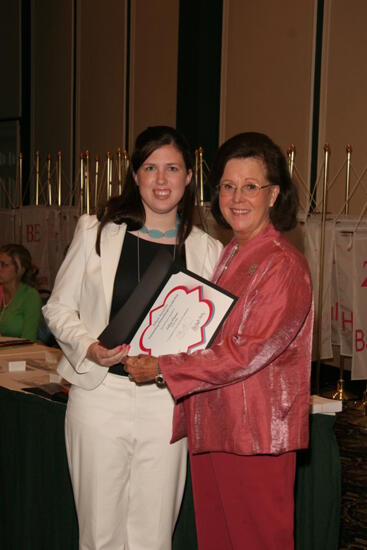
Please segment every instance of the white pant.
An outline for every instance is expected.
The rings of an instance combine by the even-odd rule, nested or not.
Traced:
[[[187,453],[186,439],[171,445],[173,400],[168,390],[159,388],[154,384],[138,386],[126,377],[108,374],[103,383],[94,390],[89,391],[76,386],[71,387],[67,409],[65,427],[68,459],[79,523],[80,550],[170,550],[172,534],[179,511],[185,482]]]

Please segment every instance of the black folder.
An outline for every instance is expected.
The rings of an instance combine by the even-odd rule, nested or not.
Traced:
[[[123,343],[129,343],[152,305],[164,286],[170,275],[180,268],[180,260],[173,261],[171,254],[166,250],[162,248],[155,256],[142,277],[140,282],[122,307],[99,336],[99,340],[106,348],[110,349]]]

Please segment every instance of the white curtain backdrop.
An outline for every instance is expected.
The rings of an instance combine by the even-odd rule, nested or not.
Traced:
[[[333,357],[331,332],[332,279],[334,255],[334,240],[335,236],[334,225],[334,220],[326,221],[325,234],[324,258],[323,298],[322,309],[320,356],[321,359],[328,359]],[[314,287],[315,309],[315,320],[318,320],[318,314],[319,310],[318,301],[320,270],[321,216],[310,216],[305,224],[304,229],[305,240],[304,245],[304,252],[310,267]],[[314,359],[316,359],[316,354],[317,350],[314,350]],[[315,336],[314,342],[318,341]],[[315,329],[318,323],[315,322]]]
[[[343,224],[339,224],[336,228],[335,243],[335,259],[337,290],[337,294],[336,313],[335,317],[339,335],[340,350],[340,354],[344,356],[352,357],[353,339],[353,279],[352,272],[353,268],[352,245],[353,236],[352,232],[347,232],[343,231]]]
[[[33,263],[39,268],[39,286],[43,289],[51,290],[58,270],[64,257],[67,248],[71,241],[79,215],[78,207],[59,206],[27,206],[17,209],[0,209],[0,245],[11,243],[23,244],[31,254]]]
[[[367,233],[357,232],[354,234],[352,251],[353,261],[353,284],[354,290],[353,303],[354,319],[353,326],[354,340],[353,345],[352,368],[351,374],[352,380],[363,380],[367,379]]]

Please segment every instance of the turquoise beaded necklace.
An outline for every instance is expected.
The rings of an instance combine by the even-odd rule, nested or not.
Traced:
[[[179,217],[177,217],[177,220],[176,227],[173,229],[168,230],[164,232],[160,231],[162,230],[154,229],[148,229],[145,225],[140,228],[139,230],[140,232],[148,235],[152,238],[159,239],[166,237],[164,238],[172,238],[177,237],[178,232],[180,223]]]

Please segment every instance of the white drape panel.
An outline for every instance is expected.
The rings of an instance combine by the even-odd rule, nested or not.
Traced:
[[[353,289],[354,287],[352,273],[353,267],[352,246],[353,234],[350,232],[343,231],[343,224],[336,225],[335,244],[335,268],[337,287],[337,298],[334,310],[334,318],[338,329],[340,348],[340,355],[352,357],[353,339]]]
[[[352,367],[351,376],[353,380],[361,380],[367,379],[367,233],[362,233],[355,232],[353,240],[352,252],[353,262],[353,285],[354,289],[353,298],[353,309],[354,313],[353,324],[353,346]]]
[[[16,224],[17,223],[16,216],[16,211],[12,209],[0,209],[0,229],[1,227],[0,236],[0,246],[11,243],[15,243],[18,242],[19,229]]]
[[[321,332],[320,355],[321,359],[325,359],[333,357],[331,333],[331,319],[332,289],[332,278],[334,254],[334,238],[335,234],[334,227],[334,220],[326,221],[325,234],[324,260],[323,296],[322,313]],[[321,217],[318,216],[308,217],[308,219],[304,226],[304,252],[309,264],[311,272],[314,289],[315,307],[315,320],[318,320],[319,310],[318,302],[320,269],[320,254],[321,232]],[[317,350],[314,350],[314,358],[316,358],[315,354]],[[317,324],[315,321],[315,328],[316,330]],[[318,340],[314,338],[315,343]]]
[[[0,246],[9,243],[21,243],[30,251],[33,263],[39,268],[39,283],[41,288],[51,290],[57,272],[64,257],[67,248],[71,241],[79,215],[78,207],[59,206],[26,206],[16,210],[6,209],[0,209]]]
[[[53,239],[53,235],[50,233],[48,225],[49,208],[45,206],[26,206],[21,209],[18,215],[21,216],[22,234],[21,243],[28,249],[31,254],[33,263],[39,268],[39,283],[41,288],[51,289],[51,278],[48,253],[49,241]]]

